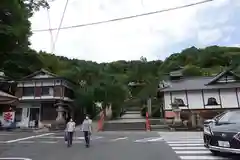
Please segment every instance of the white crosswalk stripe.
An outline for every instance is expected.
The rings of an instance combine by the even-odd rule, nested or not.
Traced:
[[[214,156],[209,150],[204,147],[203,139],[202,138],[202,134],[199,132],[184,132],[186,133],[180,132],[168,132],[170,133],[163,132],[159,132],[160,135],[164,140],[175,152],[179,157],[182,160],[216,160],[229,159],[225,157]]]
[[[143,142],[141,143],[154,142],[163,141],[163,138],[161,137],[150,137],[146,138],[140,139],[133,141],[136,142]]]

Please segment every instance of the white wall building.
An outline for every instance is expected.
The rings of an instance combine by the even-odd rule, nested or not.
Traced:
[[[206,111],[206,110],[210,111],[214,110],[216,111],[220,110],[233,109],[240,108],[240,77],[235,74],[229,70],[220,73],[214,77],[201,77],[181,78],[177,80],[174,80],[162,83],[160,90],[164,95],[164,105],[165,117],[169,117],[173,116],[172,108],[172,104],[178,102],[180,109],[184,110],[199,111]]]

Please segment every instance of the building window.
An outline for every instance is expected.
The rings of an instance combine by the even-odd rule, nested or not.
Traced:
[[[178,104],[178,106],[187,106],[183,103],[185,102],[180,98],[175,98],[174,100],[174,104]]]
[[[24,87],[23,90],[23,96],[34,96],[34,87]]]
[[[218,105],[217,100],[216,102],[216,98],[212,97],[210,97],[209,99],[208,97],[207,105]]]
[[[53,87],[42,87],[42,90],[41,95],[46,96],[53,96]]]

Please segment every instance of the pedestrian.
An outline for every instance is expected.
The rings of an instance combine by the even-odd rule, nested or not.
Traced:
[[[82,130],[84,134],[85,144],[86,142],[86,147],[89,147],[90,145],[90,136],[92,132],[92,120],[88,117],[90,116],[86,116],[82,124]]]
[[[75,129],[76,124],[75,123],[73,120],[74,119],[69,119],[71,120],[67,123],[66,127],[67,135],[67,139],[68,147],[72,146],[73,136]]]

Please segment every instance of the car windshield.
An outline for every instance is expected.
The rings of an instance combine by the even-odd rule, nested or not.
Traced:
[[[224,115],[219,118],[218,123],[240,123],[240,117],[239,119],[240,115],[240,111],[231,111],[233,112],[228,112],[224,114]]]

